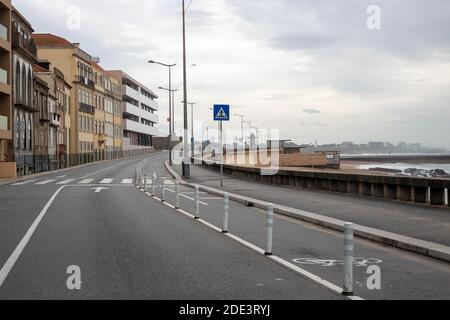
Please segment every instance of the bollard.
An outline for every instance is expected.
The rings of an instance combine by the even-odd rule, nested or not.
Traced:
[[[265,255],[272,255],[272,250],[273,230],[273,220],[274,210],[273,205],[274,204],[270,203],[267,205],[266,224],[266,233],[267,231],[266,240],[267,242]]]
[[[175,209],[180,209],[180,196],[179,183],[180,182],[176,181],[175,191],[176,195],[176,198]]]
[[[345,223],[344,228],[344,278],[343,295],[348,296],[353,296],[353,247],[354,249],[353,242],[353,223]]]
[[[137,167],[135,170],[135,174],[134,179],[135,185],[137,188]]]
[[[155,172],[153,173],[152,184],[152,196],[154,197],[156,194],[156,183],[157,177]]]
[[[229,195],[230,194],[226,193],[224,195],[224,211],[223,224],[223,228],[222,233],[228,233],[228,229],[229,211]]]
[[[161,178],[161,202],[165,202],[165,179],[163,178]]]
[[[198,220],[199,218],[199,213],[200,209],[199,204],[199,186],[195,186],[195,216],[194,218]]]
[[[147,190],[147,174],[144,174],[144,191],[146,194]]]

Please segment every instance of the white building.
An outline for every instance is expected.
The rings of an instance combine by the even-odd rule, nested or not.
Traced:
[[[158,111],[158,105],[155,100],[159,97],[149,89],[124,72],[122,71],[111,71],[109,72],[121,82],[122,89],[123,129],[123,150],[138,149],[153,146],[153,137],[159,135],[158,120],[159,122]]]

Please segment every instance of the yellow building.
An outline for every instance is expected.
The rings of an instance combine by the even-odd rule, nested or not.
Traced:
[[[94,151],[97,159],[101,160],[110,159],[118,156],[122,148],[122,130],[121,91],[118,80],[110,76],[111,75],[95,62],[93,64],[96,93],[94,98],[96,110],[94,120]]]
[[[97,94],[95,78],[95,74],[91,56],[80,48],[79,44],[70,42],[60,37],[50,34],[33,34],[33,38],[38,49],[38,58],[47,60],[64,74],[67,81],[72,87],[71,91],[72,103],[72,110],[70,120],[70,131],[74,134],[70,134],[70,163],[74,164],[90,162],[95,160],[96,139],[95,128],[96,109],[95,107]],[[97,117],[102,117],[100,112]]]
[[[0,179],[16,177],[16,164],[14,160],[13,133],[13,114],[11,90],[11,59],[11,47],[12,36],[11,29],[11,0],[0,0]]]

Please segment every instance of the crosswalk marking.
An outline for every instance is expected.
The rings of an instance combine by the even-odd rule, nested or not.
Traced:
[[[57,181],[55,180],[46,180],[44,181],[42,181],[35,184],[37,185],[44,185]]]
[[[76,180],[74,179],[69,179],[56,183],[59,185],[65,185],[73,182],[74,181]]]
[[[122,184],[133,184],[133,179],[123,179],[121,183]]]
[[[95,180],[93,179],[85,179],[81,181],[80,180],[79,184],[88,184],[92,182],[93,181]]]
[[[114,179],[104,179],[99,183],[102,184],[108,184],[112,183]]]
[[[12,184],[12,186],[19,186],[31,183],[37,181],[35,180],[28,180],[24,181]]]

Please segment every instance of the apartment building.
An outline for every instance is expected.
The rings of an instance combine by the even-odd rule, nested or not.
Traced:
[[[14,160],[13,135],[13,117],[11,81],[11,63],[12,59],[11,52],[12,47],[11,44],[11,0],[0,0],[0,179],[16,177],[16,165]]]
[[[46,60],[50,62],[53,67],[58,69],[65,75],[65,79],[71,87],[70,92],[71,101],[72,105],[70,117],[70,140],[68,152],[70,153],[69,161],[73,163],[85,163],[95,160],[95,119],[96,109],[95,105],[100,93],[96,95],[96,88],[94,68],[92,66],[92,56],[81,49],[79,43],[72,43],[65,39],[51,34],[34,34],[33,38],[38,49],[38,55],[39,59]]]
[[[109,73],[117,78],[120,83],[122,91],[123,130],[123,150],[133,150],[147,148],[153,146],[153,137],[159,135],[158,122],[158,105],[156,101],[158,97],[156,94],[126,73],[120,70],[114,70]]]
[[[49,134],[49,123],[50,121],[48,104],[49,88],[46,81],[39,76],[39,74],[47,71],[36,65],[33,67],[34,71],[34,99],[35,108],[39,110],[34,119],[34,131],[35,141],[34,146],[35,172],[41,172],[48,171],[50,167],[48,144]]]
[[[35,172],[33,155],[34,151],[34,113],[38,112],[33,101],[34,90],[33,87],[33,66],[37,61],[37,50],[32,37],[33,29],[30,23],[12,6],[12,47],[13,57],[12,61],[13,73],[13,95],[14,123],[13,127],[14,133],[14,139],[15,157],[17,172],[18,176],[26,175]]]
[[[70,146],[70,110],[71,98],[70,94],[71,86],[65,79],[64,75],[59,69],[52,67],[50,63],[46,61],[40,61],[38,66],[34,67],[36,75],[45,82],[48,88],[48,94],[47,98],[48,104],[48,110],[47,114],[48,120],[48,133],[47,146],[48,150],[47,154],[49,163],[48,171],[66,167],[68,163],[67,151]],[[46,122],[42,116],[40,121]],[[35,158],[38,156],[35,153]]]
[[[117,156],[122,149],[121,140],[122,132],[118,132],[118,128],[122,126],[121,107],[120,109],[121,99],[121,89],[118,80],[112,77],[99,65],[95,61],[92,64],[94,70],[95,88],[96,89],[94,101],[95,110],[94,137],[94,150],[96,159],[100,160],[109,159]]]

